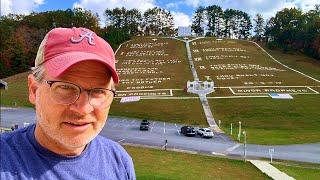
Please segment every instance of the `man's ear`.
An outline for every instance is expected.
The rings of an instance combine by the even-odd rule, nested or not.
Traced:
[[[34,76],[31,74],[29,74],[28,77],[28,83],[29,95],[29,99],[30,103],[34,104],[35,106],[36,98],[36,90],[38,89],[38,85],[37,81],[36,81]]]

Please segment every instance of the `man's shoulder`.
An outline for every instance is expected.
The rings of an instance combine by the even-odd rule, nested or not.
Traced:
[[[16,141],[14,140],[19,140],[21,141],[26,133],[27,133],[27,128],[23,128],[10,132],[5,132],[0,134],[1,143],[5,143],[0,145],[4,145],[8,144],[13,143]]]
[[[122,146],[118,143],[112,140],[100,135],[98,135],[94,140],[96,144],[102,145],[100,146],[103,147],[110,149],[113,149],[124,150]]]

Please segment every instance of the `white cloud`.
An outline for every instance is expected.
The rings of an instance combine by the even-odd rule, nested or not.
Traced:
[[[39,5],[44,4],[44,0],[31,0],[33,1],[27,0],[0,0],[1,2],[1,15],[6,15],[10,13],[19,14],[28,14],[31,12],[36,10],[39,6]]]
[[[191,20],[189,16],[181,12],[175,12],[173,11],[171,12],[174,18],[174,21],[175,27],[182,26],[190,26],[192,24]]]
[[[284,8],[294,8],[292,7],[300,8],[305,12],[311,10],[309,9],[314,9],[314,4],[319,4],[319,0],[215,0],[214,2],[211,0],[184,0],[186,5],[187,5],[194,8],[198,7],[199,5],[203,6],[216,5],[221,6],[224,10],[228,8],[231,8],[241,10],[247,12],[252,18],[255,14],[259,13],[263,15],[265,19],[269,18],[275,15],[277,11],[279,11],[283,9]]]
[[[185,4],[192,7],[196,8],[200,5],[200,1],[202,0],[185,0]]]
[[[84,8],[93,12],[99,14],[101,20],[100,22],[103,27],[105,23],[104,11],[107,9],[113,9],[117,7],[122,8],[120,7],[124,7],[127,9],[131,9],[135,8],[143,12],[150,8],[152,8],[156,6],[154,2],[154,0],[79,0],[73,4],[73,8],[75,7],[79,7]]]

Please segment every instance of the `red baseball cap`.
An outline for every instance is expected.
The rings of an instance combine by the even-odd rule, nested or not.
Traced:
[[[48,32],[43,40],[40,45],[35,62],[35,67],[44,64],[45,67],[49,75],[54,77],[58,77],[64,73],[68,68],[75,64],[79,62],[86,61],[97,61],[102,63],[109,69],[112,74],[113,81],[118,84],[119,80],[119,77],[116,71],[115,62],[115,56],[113,51],[111,47],[105,40],[98,36],[92,31],[88,29],[84,28],[77,28],[55,28]]]

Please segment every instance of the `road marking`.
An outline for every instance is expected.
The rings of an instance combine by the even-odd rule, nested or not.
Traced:
[[[307,88],[316,93],[319,94],[319,92],[309,87],[307,87]]]
[[[165,128],[165,121],[164,124],[164,135],[166,133]]]
[[[217,155],[226,156],[226,154],[214,152],[213,152],[210,154]]]
[[[240,146],[242,144],[237,144],[227,149],[226,152],[228,153],[234,150]]]
[[[229,87],[229,89],[235,96],[235,93],[231,87]]]
[[[125,140],[126,139],[122,139],[117,142],[119,143]]]

